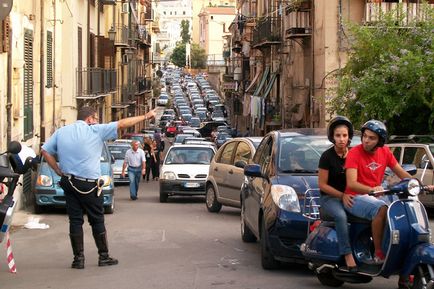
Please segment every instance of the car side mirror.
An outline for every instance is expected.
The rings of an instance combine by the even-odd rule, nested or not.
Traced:
[[[246,165],[244,168],[244,175],[250,177],[258,177],[263,178],[260,165],[256,164],[249,164],[251,165]]]
[[[246,168],[244,167],[248,164],[244,161],[240,160],[241,161],[238,161],[234,163],[235,167],[242,168]]]
[[[411,175],[413,176],[416,175],[417,171],[417,169],[416,165],[412,164],[403,164],[403,169]]]
[[[425,168],[426,165],[427,167],[427,169],[432,169],[432,165],[427,155],[425,154],[424,154],[421,160],[420,167],[421,168]]]

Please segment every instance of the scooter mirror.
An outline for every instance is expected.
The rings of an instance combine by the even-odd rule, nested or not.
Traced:
[[[20,143],[16,141],[12,141],[8,144],[7,151],[9,153],[13,154],[17,154],[21,151],[21,147],[22,148]]]

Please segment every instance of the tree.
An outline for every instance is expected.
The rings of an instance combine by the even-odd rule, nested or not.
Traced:
[[[192,68],[206,68],[207,60],[207,56],[205,50],[195,43],[193,43],[191,49],[191,64]]]
[[[185,43],[177,43],[177,44],[172,53],[170,57],[170,61],[175,65],[179,67],[185,67],[186,63],[186,47]]]
[[[397,20],[396,11],[387,12],[374,26],[363,26],[350,24],[350,38],[351,46],[347,65],[338,74],[338,86],[330,102],[330,112],[348,116],[358,128],[369,119],[378,119],[386,122],[390,134],[425,134],[434,132],[434,34],[434,9],[424,6],[424,21],[415,22],[404,27],[403,21],[406,13],[399,13],[403,17]]]
[[[190,42],[191,37],[189,32],[190,30],[190,25],[188,20],[182,20],[180,25],[181,27],[181,31],[180,35],[183,43],[185,44]]]

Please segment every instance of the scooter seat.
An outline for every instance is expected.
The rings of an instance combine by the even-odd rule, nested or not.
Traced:
[[[351,214],[347,212],[347,215],[348,223],[363,223],[370,224],[371,222],[370,220],[362,218],[360,218]],[[320,211],[320,218],[322,221],[326,221],[329,226],[334,225],[334,217],[330,215],[325,212],[320,208],[319,213]]]

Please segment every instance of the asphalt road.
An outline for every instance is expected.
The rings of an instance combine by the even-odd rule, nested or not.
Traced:
[[[102,288],[106,289],[141,288],[181,289],[206,288],[224,289],[228,288],[245,289],[322,288],[312,273],[304,265],[288,266],[278,271],[266,271],[261,268],[259,243],[247,244],[242,242],[240,237],[239,210],[225,207],[219,214],[208,213],[202,197],[187,198],[183,197],[169,198],[169,203],[159,204],[157,182],[142,183],[137,201],[130,201],[127,186],[116,187],[116,206],[114,215],[106,215],[106,224],[108,231],[110,253],[119,260],[119,265],[108,267],[97,267],[97,251],[92,238],[89,225],[85,224],[85,244],[86,268],[82,270],[71,269],[72,254],[68,234],[68,222],[64,210],[52,210],[39,216],[40,222],[48,224],[50,228],[45,230],[37,229],[14,228],[11,235],[11,241],[18,273],[12,274],[7,271],[6,250],[2,245],[0,256],[0,288],[18,289],[59,288]],[[359,285],[345,285],[341,288],[376,288],[389,289],[396,288],[396,277],[389,280],[379,278],[369,284]]]

